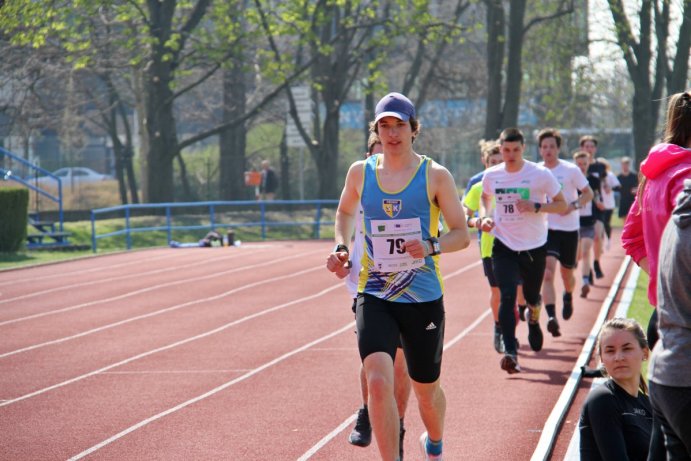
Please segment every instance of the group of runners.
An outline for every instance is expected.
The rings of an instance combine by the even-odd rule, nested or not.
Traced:
[[[541,164],[524,159],[526,144],[523,133],[515,128],[504,129],[497,141],[482,143],[485,170],[472,179],[462,204],[454,180],[447,169],[412,148],[421,128],[412,102],[401,93],[390,93],[378,102],[370,129],[370,154],[378,143],[382,151],[355,163],[349,168],[335,218],[335,246],[327,259],[327,269],[350,282],[362,368],[361,379],[364,400],[349,442],[361,446],[369,445],[374,434],[382,460],[399,461],[403,458],[403,417],[411,387],[417,398],[418,408],[426,430],[419,439],[426,460],[442,460],[446,400],[440,381],[444,328],[443,284],[439,264],[440,254],[465,249],[470,243],[469,226],[481,231],[481,256],[491,290],[490,303],[494,316],[494,347],[502,356],[499,366],[509,374],[520,372],[516,327],[519,317],[528,321],[528,342],[532,350],[541,351],[544,341],[540,320],[543,301],[548,318],[546,326],[551,336],[560,336],[554,280],[558,264],[563,283],[562,318],[567,321],[573,313],[573,294],[577,287],[575,274],[579,246],[582,260],[580,295],[587,296],[592,280],[589,255],[591,246],[602,246],[601,181],[606,175],[603,164],[595,161],[596,139],[584,137],[573,163],[558,159],[563,138],[554,129],[543,129],[538,136]],[[597,251],[592,264],[595,277],[603,277]]]

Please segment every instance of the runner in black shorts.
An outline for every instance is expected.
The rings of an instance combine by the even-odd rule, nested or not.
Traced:
[[[505,354],[500,363],[501,368],[510,374],[520,372],[517,357],[515,306],[518,280],[523,279],[523,293],[529,306],[528,341],[534,351],[542,350],[543,338],[539,323],[541,306],[540,293],[545,267],[547,230],[547,221],[544,213],[562,213],[568,208],[556,178],[546,168],[524,159],[525,140],[521,131],[515,128],[507,128],[500,135],[501,151],[504,163],[486,170],[482,183],[481,227],[484,232],[493,231],[495,238],[492,254],[494,273],[500,288],[501,296],[499,315],[505,347]]]
[[[611,189],[606,180],[607,173],[605,164],[600,162],[596,157],[598,148],[598,139],[591,135],[585,135],[580,138],[579,142],[580,150],[589,153],[589,162],[587,174],[593,176],[599,180],[599,188],[593,191],[599,198],[599,202],[593,207],[592,214],[594,221],[595,234],[593,242],[593,252],[594,256],[593,265],[593,269],[597,279],[604,277],[599,261],[601,255],[603,251],[603,242],[605,234],[605,207],[602,198],[604,194],[610,192]]]
[[[369,387],[369,414],[381,459],[399,460],[399,417],[393,393],[394,370],[393,363],[397,342],[401,339],[425,431],[420,438],[425,459],[441,459],[446,400],[439,376],[444,333],[443,286],[439,265],[440,253],[462,250],[469,245],[470,239],[454,179],[447,169],[413,150],[413,142],[420,130],[414,106],[408,98],[398,93],[390,93],[378,102],[370,129],[377,133],[383,145],[383,153],[355,163],[349,169],[336,214],[334,231],[336,246],[327,259],[327,270],[340,274],[349,258],[349,250],[345,243],[351,240],[358,203],[363,209],[362,229],[365,233],[361,274],[359,281],[356,314],[359,347]],[[440,213],[449,231],[438,237]]]
[[[580,225],[579,234],[579,243],[578,256],[581,266],[581,271],[583,282],[581,290],[581,297],[586,298],[589,292],[591,283],[590,278],[591,267],[590,260],[591,251],[596,233],[596,216],[597,204],[600,203],[599,192],[599,179],[593,175],[587,173],[588,157],[588,153],[583,151],[577,151],[573,156],[575,162],[583,174],[587,174],[587,179],[591,189],[594,193],[594,197],[588,202],[583,204],[579,210],[579,221]]]
[[[577,256],[580,224],[578,210],[592,199],[593,193],[586,178],[577,166],[572,163],[559,159],[559,153],[562,143],[562,137],[556,129],[546,128],[538,133],[538,142],[540,154],[543,159],[542,165],[552,173],[561,186],[561,190],[568,205],[567,212],[548,215],[547,259],[542,289],[542,296],[548,318],[547,329],[554,337],[562,336],[556,314],[556,299],[555,280],[558,260],[560,264],[560,272],[564,287],[562,317],[567,321],[573,313],[573,293],[576,282],[574,273],[577,266]]]

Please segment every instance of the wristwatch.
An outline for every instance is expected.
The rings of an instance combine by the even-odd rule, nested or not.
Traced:
[[[340,243],[338,244],[336,244],[333,250],[333,253],[344,252],[348,253],[349,255],[349,249],[346,244]]]
[[[534,205],[534,212],[537,213],[539,212],[542,206],[542,204],[538,202],[535,202]]]
[[[571,203],[574,207],[575,210],[577,210],[581,208],[581,204],[580,204],[579,200],[575,200],[575,201]]]
[[[429,256],[435,256],[441,254],[441,249],[440,244],[437,238],[435,237],[431,237],[425,240],[430,244],[432,250]]]

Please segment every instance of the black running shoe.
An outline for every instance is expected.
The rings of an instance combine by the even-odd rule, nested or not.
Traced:
[[[501,328],[497,325],[494,326],[493,341],[494,347],[497,353],[502,354],[506,351],[505,350]]]
[[[594,285],[593,273],[592,269],[589,273],[588,277],[588,281],[590,285]]]
[[[550,317],[547,324],[547,330],[551,333],[553,337],[560,337],[561,335],[560,328],[557,319],[554,317]]]
[[[594,261],[594,265],[593,266],[595,274],[596,279],[600,279],[604,277],[604,275],[602,271],[600,266],[599,261]]]
[[[349,436],[349,443],[356,446],[362,447],[366,447],[370,445],[372,436],[372,430],[368,414],[368,409],[363,407],[358,410],[358,412],[355,426]]]
[[[564,304],[562,314],[564,320],[569,320],[571,317],[573,313],[573,302],[571,298],[567,298],[565,296],[563,300]]]
[[[536,352],[541,350],[543,345],[543,334],[540,327],[539,320],[541,306],[530,306],[529,310],[529,314],[528,325],[529,333],[528,338],[531,349]]]
[[[508,374],[512,374],[519,373],[521,370],[520,366],[518,365],[517,356],[509,354],[506,354],[501,360],[500,365],[502,370],[506,371]]]

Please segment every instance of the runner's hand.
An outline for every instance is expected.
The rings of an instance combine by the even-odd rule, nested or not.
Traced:
[[[490,217],[486,217],[481,220],[481,230],[484,232],[490,232],[495,226],[494,220]]]
[[[427,256],[428,252],[425,243],[416,239],[405,242],[404,247],[405,251],[409,254],[414,258],[418,259]]]
[[[326,265],[327,269],[335,274],[339,278],[345,278],[350,273],[350,268],[346,266],[348,262],[349,258],[349,253],[342,251],[344,252],[331,253],[327,259]]]

